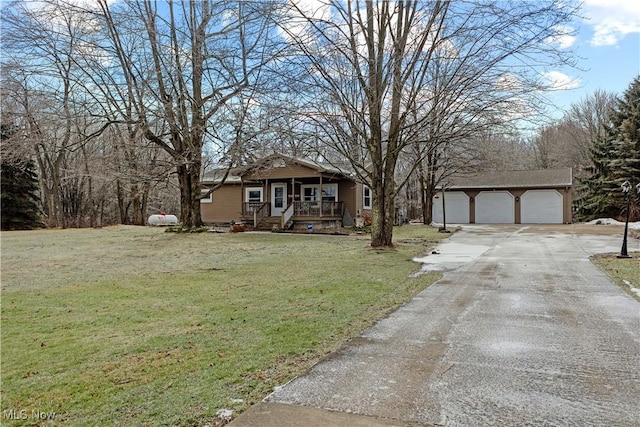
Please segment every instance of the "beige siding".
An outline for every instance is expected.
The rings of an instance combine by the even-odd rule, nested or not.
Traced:
[[[348,209],[352,217],[356,216],[357,209],[359,209],[357,206],[357,199],[358,187],[362,186],[352,181],[344,180],[339,183],[338,196],[340,201],[343,201],[346,209]]]
[[[514,196],[515,204],[514,202],[515,212],[514,214],[515,224],[521,224],[522,213],[521,203],[521,199],[522,195],[527,191],[523,189],[516,189],[514,190],[510,190],[510,193]]]
[[[475,199],[479,193],[479,191],[475,190],[467,190],[465,192],[469,198],[469,222],[472,224],[476,223],[475,222]]]
[[[572,213],[572,204],[573,200],[572,199],[573,195],[572,194],[572,187],[567,187],[563,189],[558,188],[557,190],[563,195],[564,207],[563,218],[564,216],[564,223],[569,224],[573,222]]]
[[[370,208],[364,209],[364,184],[358,183],[356,185],[355,198],[356,212],[359,210],[362,214],[362,212],[366,212],[371,213],[371,209]],[[371,192],[371,197],[373,197],[373,195]],[[354,218],[356,215],[356,213],[354,213]]]
[[[242,186],[234,184],[232,185],[224,185],[212,194],[213,203],[201,203],[201,213],[203,222],[207,224],[220,223],[227,223],[233,221],[239,221],[242,207]]]
[[[366,212],[370,215],[372,210],[371,207],[365,208],[364,205],[364,185],[360,185],[360,189],[359,200],[358,202],[360,207],[362,210],[362,212]],[[370,187],[370,189],[371,205],[373,202],[373,191]]]
[[[355,209],[352,213],[353,217],[357,216],[358,211],[362,212],[363,206],[363,184],[358,182],[357,184],[356,182],[356,188],[354,193],[355,197]]]

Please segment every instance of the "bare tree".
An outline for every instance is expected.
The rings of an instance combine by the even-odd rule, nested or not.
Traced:
[[[419,160],[434,153],[433,147],[463,139],[452,130],[464,127],[462,122],[481,123],[489,112],[493,115],[500,110],[506,115],[505,102],[510,101],[510,111],[522,111],[525,105],[519,96],[544,89],[539,66],[566,63],[564,55],[550,40],[562,33],[561,25],[571,20],[576,9],[554,1],[536,2],[468,2],[368,1],[348,0],[326,2],[318,9],[305,8],[303,3],[292,2],[289,18],[281,24],[285,39],[295,45],[306,61],[310,92],[315,108],[309,107],[309,118],[326,131],[329,146],[347,159],[360,178],[373,192],[372,246],[391,246],[392,242],[395,197],[403,184],[396,182],[396,170],[401,154],[427,134],[429,139],[417,152]],[[451,108],[465,113],[448,115]],[[447,73],[439,72],[439,65],[446,66]],[[482,102],[482,96],[489,96],[490,102]],[[500,92],[500,96],[491,96],[492,91]]]
[[[159,148],[154,145],[152,149],[139,142],[145,140],[132,121],[125,123],[129,128],[126,138],[113,138],[113,134],[101,135],[105,128],[103,119],[111,110],[109,99],[100,95],[108,84],[115,84],[117,79],[109,79],[99,72],[109,61],[108,57],[100,52],[96,41],[104,38],[98,22],[91,13],[62,0],[46,0],[33,5],[19,0],[3,10],[3,24],[11,30],[2,40],[5,55],[3,66],[3,106],[12,105],[11,112],[21,124],[22,141],[31,151],[38,165],[43,207],[50,226],[96,226],[119,219],[124,223],[145,224],[149,174],[157,174],[152,165],[159,157]],[[133,205],[133,215],[111,215],[109,211],[117,205],[111,201],[118,196],[118,208]],[[166,171],[160,179],[167,180]],[[128,106],[119,104],[124,110]]]
[[[602,90],[596,90],[593,94],[586,96],[577,103],[572,105],[564,120],[571,124],[569,136],[574,160],[574,169],[578,175],[581,175],[583,169],[589,163],[590,155],[590,151],[594,142],[599,138],[604,136],[606,125],[610,124],[610,115],[616,103],[616,94]]]
[[[76,119],[76,98],[83,96],[76,91],[76,78],[78,70],[72,58],[77,51],[85,29],[80,23],[80,17],[64,9],[58,9],[55,4],[47,5],[39,9],[31,9],[23,3],[14,3],[12,8],[3,8],[3,23],[10,30],[2,40],[4,50],[7,54],[4,67],[15,91],[9,94],[20,108],[16,113],[22,115],[24,139],[30,143],[38,165],[44,210],[51,225],[65,227],[79,222],[83,208],[79,195],[84,191],[87,181],[75,166],[77,161],[81,161],[83,139],[79,136],[80,128],[86,124]]]
[[[591,95],[587,96],[578,102],[572,105],[563,118],[555,122],[543,126],[532,139],[531,145],[534,149],[536,166],[542,169],[564,167],[569,167],[573,168],[577,176],[580,176],[585,166],[589,164],[590,152],[593,142],[604,135],[605,127],[609,122],[609,115],[615,103],[615,95],[601,90],[597,90]]]
[[[278,55],[269,42],[271,3],[234,1],[167,2],[161,9],[158,3],[148,1],[111,5],[106,1],[100,0],[100,19],[106,26],[111,44],[106,49],[117,63],[124,87],[108,87],[103,95],[110,100],[112,121],[136,122],[145,138],[156,144],[168,153],[174,161],[181,194],[181,221],[186,227],[202,225],[200,214],[202,155],[205,144],[219,145],[228,158],[233,159],[233,151],[237,148],[238,134],[230,134],[218,128],[218,120],[242,95],[263,81],[265,65]],[[126,111],[119,108],[123,99],[132,109]]]

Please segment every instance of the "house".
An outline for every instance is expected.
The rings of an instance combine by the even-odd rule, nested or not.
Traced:
[[[444,194],[440,188],[433,201],[433,220],[437,223],[443,223],[443,199],[446,222],[465,224],[469,223],[516,224],[559,224],[572,222],[572,171],[569,167],[563,169],[512,171],[481,173],[451,179],[450,183],[444,185]]]
[[[333,229],[354,225],[354,217],[359,217],[371,209],[372,197],[371,190],[357,181],[352,173],[333,166],[281,154],[275,154],[261,159],[249,165],[234,170],[219,188],[201,201],[201,213],[203,222],[210,224],[242,222],[258,229],[301,229],[310,230]],[[213,172],[204,175],[202,185],[205,192],[221,181],[220,173]]]

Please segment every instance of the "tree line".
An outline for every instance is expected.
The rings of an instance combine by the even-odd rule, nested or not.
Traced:
[[[115,223],[144,224],[147,214],[159,211],[178,212],[184,226],[200,226],[200,177],[210,166],[227,171],[275,151],[349,167],[373,192],[372,246],[391,246],[395,202],[408,205],[411,215],[429,224],[433,194],[450,176],[467,171],[572,166],[581,177],[589,175],[593,144],[611,120],[608,114],[616,97],[599,91],[576,105],[557,123],[542,126],[531,119],[542,115],[549,83],[542,77],[549,67],[576,65],[574,56],[556,41],[570,34],[567,25],[578,14],[578,6],[570,2],[412,1],[319,1],[315,3],[292,1],[147,1],[82,3],[68,0],[44,0],[36,3],[16,0],[3,6],[2,123],[13,130],[2,142],[3,162],[32,160],[37,178],[39,201],[45,223],[54,227],[97,226]],[[521,129],[528,124],[540,130],[528,137]]]

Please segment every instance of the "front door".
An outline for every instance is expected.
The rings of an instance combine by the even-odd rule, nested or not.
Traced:
[[[280,216],[285,209],[287,208],[286,204],[287,196],[287,183],[273,183],[271,186],[271,216]]]

